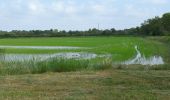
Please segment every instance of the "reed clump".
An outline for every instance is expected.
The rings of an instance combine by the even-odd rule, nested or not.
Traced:
[[[77,71],[89,69],[96,70],[103,70],[112,67],[112,63],[111,59],[105,59],[99,63],[95,63],[89,60],[73,59],[55,58],[51,58],[45,61],[39,61],[35,59],[34,59],[27,61],[12,61],[8,62],[2,61],[0,63],[1,67],[0,68],[0,74],[3,75],[12,75],[29,74],[38,74],[48,72],[64,72]]]

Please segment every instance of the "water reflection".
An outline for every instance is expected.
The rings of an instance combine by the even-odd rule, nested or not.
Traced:
[[[51,58],[55,58],[56,56],[56,58],[71,59],[92,59],[98,57],[98,56],[97,54],[89,53],[56,53],[54,54],[7,54],[1,55],[0,60],[7,61],[7,62],[12,61],[24,61],[35,60],[40,61],[47,60]]]

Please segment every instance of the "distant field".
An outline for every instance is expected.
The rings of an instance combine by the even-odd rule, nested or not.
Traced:
[[[135,56],[136,52],[134,48],[136,44],[138,46],[143,55],[144,55],[147,57],[155,55],[159,55],[164,57],[166,60],[167,58],[168,47],[164,44],[163,43],[146,38],[136,37],[65,37],[63,38],[18,38],[12,39],[14,38],[6,39],[0,39],[0,45],[7,46],[7,45],[10,46],[70,46],[83,47],[87,47],[88,49],[67,50],[46,50],[40,49],[42,50],[28,49],[5,49],[5,52],[8,53],[22,53],[31,54],[40,53],[38,54],[47,53],[67,52],[87,52],[99,54],[111,54],[113,59],[113,60],[118,61],[126,60]]]

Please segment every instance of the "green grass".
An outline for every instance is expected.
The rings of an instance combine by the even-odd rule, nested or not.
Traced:
[[[113,63],[124,61],[129,59],[135,56],[136,52],[134,48],[135,45],[137,45],[144,56],[149,57],[155,55],[159,55],[163,57],[166,64],[170,64],[170,48],[167,44],[160,41],[162,37],[158,38],[148,37],[150,38],[134,37],[81,37],[77,38],[71,37],[68,38],[27,38],[5,39],[0,39],[0,45],[4,45],[29,46],[71,46],[88,47],[87,49],[67,50],[48,50],[26,49],[6,49],[0,50],[1,54],[1,56],[3,56],[3,52],[8,53],[22,53],[27,54],[48,53],[71,52],[87,52],[99,54],[111,54],[112,56],[108,58],[107,57],[88,60],[63,59],[52,58],[52,59],[45,61],[35,61],[37,60],[33,59],[30,61],[18,62],[20,61],[8,62],[4,62],[0,61],[0,74],[3,75],[27,74],[43,73],[48,72],[61,72],[74,71],[90,69],[97,70],[106,69],[112,67]],[[169,67],[161,66],[163,67],[157,67],[151,69],[169,69]],[[121,64],[118,68],[118,69],[122,69],[122,68]]]
[[[166,58],[165,59],[169,58],[167,57],[166,57],[168,50],[166,45],[158,41],[152,40],[146,38],[136,37],[66,37],[62,38],[26,38],[6,39],[0,39],[0,45],[4,45],[23,46],[73,46],[84,47],[88,47],[89,49],[68,50],[45,50],[25,49],[5,49],[6,53],[27,53],[31,54],[40,53],[40,54],[45,53],[49,53],[68,52],[89,52],[99,54],[111,54],[114,61],[122,61],[126,60],[135,56],[136,52],[134,48],[135,45],[138,45],[142,54],[143,54],[147,57],[155,55],[160,55]]]
[[[38,74],[48,72],[68,72],[72,71],[89,70],[102,70],[107,69],[112,67],[112,60],[108,58],[106,60],[105,58],[96,60],[95,61],[91,60],[85,60],[69,59],[55,58],[51,58],[51,59],[44,61],[38,61],[33,59],[28,61],[20,61],[2,62],[1,60],[0,65],[0,75],[13,75],[30,74]]]
[[[170,71],[154,70],[126,70],[106,69],[108,70],[94,71],[83,71],[71,72],[55,73],[33,74],[22,75],[4,76],[0,76],[0,99],[5,100],[5,99],[10,100],[51,100],[55,99],[64,100],[170,100]]]
[[[53,59],[46,61],[35,61],[35,60],[20,62],[0,62],[0,99],[3,100],[70,100],[170,100],[170,54],[169,40],[164,41],[164,37],[156,38],[151,37],[147,38],[135,37],[90,37],[86,38],[80,37],[82,38],[32,38],[10,39],[0,39],[0,45],[41,45],[72,46],[91,47],[91,49],[81,50],[43,50],[21,49],[14,49],[0,50],[2,56],[4,52],[9,53],[44,53],[67,52],[90,52],[100,54],[112,54],[112,58],[100,58],[89,60],[81,60],[69,59],[71,60],[53,58]],[[135,54],[134,45],[138,45],[143,54],[147,56],[155,55],[159,55],[163,56],[166,63],[165,65],[153,66],[129,65],[130,66],[118,65],[112,65],[112,62],[115,60],[119,61],[133,57]]]

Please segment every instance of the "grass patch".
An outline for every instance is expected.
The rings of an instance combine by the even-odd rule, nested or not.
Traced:
[[[54,72],[64,72],[75,71],[85,69],[89,66],[89,61],[87,60],[83,60],[67,59],[62,59],[54,58],[47,61],[43,62],[38,62],[38,65],[36,65],[40,67],[37,69],[43,69],[42,71],[48,70]]]
[[[170,70],[170,68],[169,64],[163,64],[165,65],[153,66],[148,69],[153,70]]]
[[[158,71],[160,70],[154,71],[153,70],[147,71],[141,70],[137,71],[131,70],[118,70],[109,69],[105,70],[92,71],[88,70],[73,72],[50,73],[38,74],[34,74],[6,76],[0,76],[0,99],[5,100],[3,99],[14,100],[29,100],[27,99],[34,100],[40,99],[47,100],[51,99],[70,100],[98,100],[169,100],[170,96],[170,83],[169,85],[170,77],[170,71]]]
[[[7,62],[1,63],[0,73],[3,75],[8,74],[6,75],[22,74],[34,74],[38,73],[53,72],[66,72],[79,70],[86,69],[87,66],[88,68],[88,61],[72,60],[73,59],[68,60],[64,59],[51,59],[51,60],[39,62],[39,61],[32,60],[28,61],[18,62],[20,61],[12,62]]]
[[[48,59],[50,60],[42,61],[37,61],[34,59],[27,61],[20,61],[2,62],[0,64],[0,74],[3,75],[8,75],[31,74],[35,74],[49,72],[68,72],[72,71],[89,70],[100,70],[107,69],[112,67],[112,60],[108,58],[103,60],[99,60],[101,61],[101,63],[93,62],[95,61],[85,60],[71,59],[53,58]]]

